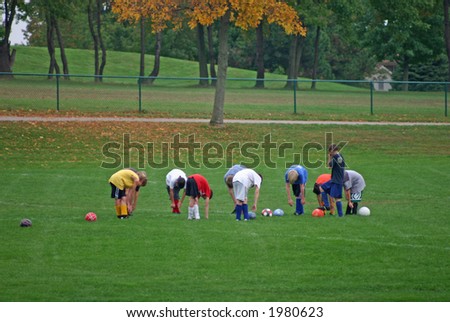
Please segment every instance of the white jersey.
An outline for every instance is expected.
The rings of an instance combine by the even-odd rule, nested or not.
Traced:
[[[233,182],[240,182],[245,187],[248,189],[252,187],[257,186],[259,189],[261,185],[261,177],[254,170],[250,169],[243,169],[235,174],[233,178]]]
[[[364,190],[365,186],[366,186],[365,181],[361,174],[355,171],[351,170],[345,170],[344,173],[344,188],[351,191],[351,193],[360,193]]]
[[[187,181],[187,179],[186,175],[182,170],[178,169],[173,169],[167,174],[166,179],[166,185],[171,189],[173,189],[175,185],[177,179],[180,177],[184,178],[185,181]],[[183,186],[182,188],[184,188]]]

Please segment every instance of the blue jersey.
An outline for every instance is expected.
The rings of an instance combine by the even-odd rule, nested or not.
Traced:
[[[346,166],[345,161],[342,155],[338,153],[332,157],[332,158],[329,163],[329,167],[331,167],[331,182],[339,184],[343,184],[344,180],[344,170]]]
[[[233,165],[226,173],[224,176],[224,180],[226,183],[226,178],[229,176],[233,176],[238,172],[244,169],[246,169],[247,168],[241,165]]]
[[[285,182],[288,183],[289,181],[288,177],[288,173],[292,170],[295,170],[298,174],[298,179],[293,183],[296,184],[306,184],[308,176],[307,170],[303,167],[299,165],[292,165],[285,173]]]

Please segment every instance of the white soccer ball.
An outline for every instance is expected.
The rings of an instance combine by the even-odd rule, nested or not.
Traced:
[[[271,210],[272,209],[266,208],[264,209],[263,209],[261,213],[263,216],[267,216],[271,217],[273,214]]]
[[[367,207],[362,207],[358,210],[358,214],[362,216],[369,216],[370,214],[370,209]]]
[[[274,210],[273,214],[276,216],[282,216],[284,215],[284,211],[283,210],[278,208],[279,209]]]

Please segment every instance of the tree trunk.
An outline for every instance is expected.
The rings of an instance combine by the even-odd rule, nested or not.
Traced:
[[[449,83],[450,79],[450,29],[449,16],[449,12],[450,0],[445,0],[443,1],[444,7],[444,29],[445,27],[444,33],[446,49],[446,51],[448,59],[448,71],[447,80]],[[450,89],[450,84],[448,88]]]
[[[215,94],[214,104],[210,125],[217,126],[222,126],[224,118],[224,110],[225,90],[227,73],[228,61],[228,32],[230,16],[230,11],[228,10],[225,14],[220,20],[219,41],[218,66],[218,73],[216,89]]]
[[[63,69],[64,79],[68,80],[70,79],[69,74],[69,70],[67,58],[65,53],[65,49],[63,40],[62,35],[60,31],[58,23],[55,17],[53,22],[57,37],[60,49],[61,60],[63,65]]]
[[[56,74],[60,74],[60,71],[59,66],[56,60],[55,53],[55,48],[53,36],[54,34],[54,27],[52,21],[54,20],[50,17],[48,16],[46,17],[47,27],[47,47],[50,58],[50,61],[48,73],[48,79],[52,79],[53,78],[52,74],[56,71]]]
[[[145,19],[143,18],[141,18],[140,23],[140,69],[139,76],[144,77],[145,75]]]
[[[99,75],[103,76],[104,69],[106,64],[106,47],[103,41],[103,39],[101,29],[101,14],[102,10],[103,2],[102,0],[97,0],[97,9],[96,13],[97,19],[97,34],[100,47],[102,52],[101,63],[99,69]],[[101,76],[98,80],[102,81],[104,79]]]
[[[409,84],[407,83],[409,79],[409,58],[405,55],[402,65],[402,80],[406,83],[403,83],[402,88],[403,91],[408,91],[409,89]]]
[[[289,63],[287,71],[287,76],[288,80],[297,80],[298,78],[300,68],[300,64],[302,56],[304,45],[304,37],[300,36],[294,36],[289,51]],[[294,89],[294,84],[297,85],[297,83],[293,81],[287,81],[285,87],[287,89]]]
[[[209,55],[210,73],[211,79],[212,77],[211,84],[212,86],[216,86],[217,80],[217,76],[215,68],[215,54],[213,40],[213,32],[212,27],[211,25],[207,27],[208,35],[208,43]]]
[[[0,72],[11,73],[15,58],[15,50],[11,51],[10,46],[9,39],[11,32],[12,25],[15,15],[17,4],[17,0],[9,1],[9,7],[8,5],[8,1],[5,1],[3,9],[4,17],[4,31],[3,38],[0,39]],[[12,78],[12,75],[3,75],[2,78]]]
[[[315,90],[316,89],[316,85],[317,71],[318,65],[319,51],[320,31],[320,26],[317,26],[316,31],[316,35],[314,45],[314,61],[313,65],[312,76],[311,75],[312,80],[311,89]]]
[[[206,49],[204,31],[204,26],[198,23],[197,27],[198,49],[199,69],[199,73],[200,77],[199,84],[201,86],[208,86],[209,82],[208,81],[208,71],[206,53]]]
[[[94,20],[93,13],[92,0],[89,0],[89,2],[87,8],[87,13],[89,29],[93,40],[94,46],[94,75],[99,75],[99,50],[98,39],[94,26]],[[99,82],[99,81],[98,77],[94,77],[95,82]]]
[[[256,58],[257,74],[257,78],[255,86],[257,88],[263,88],[265,87],[264,80],[265,76],[264,59],[264,40],[263,27],[263,23],[261,20],[261,22],[256,29]]]
[[[162,42],[162,32],[157,32],[159,33],[156,33],[155,45],[154,64],[153,70],[149,76],[152,77],[156,77],[159,75],[160,67],[161,50]],[[150,85],[151,83],[152,85],[155,80],[155,78],[151,78],[150,81]]]

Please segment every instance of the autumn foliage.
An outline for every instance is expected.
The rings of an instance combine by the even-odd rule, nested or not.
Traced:
[[[120,20],[125,20],[137,22],[142,18],[149,18],[152,24],[152,28],[154,32],[158,32],[168,27],[170,24],[176,28],[181,26],[181,21],[186,18],[191,29],[194,28],[199,24],[207,26],[212,24],[230,11],[231,21],[237,26],[245,30],[256,28],[264,18],[271,24],[275,23],[281,26],[287,34],[306,35],[306,29],[301,22],[295,9],[288,5],[285,1],[273,0],[114,0],[112,8],[113,12],[117,14]]]

